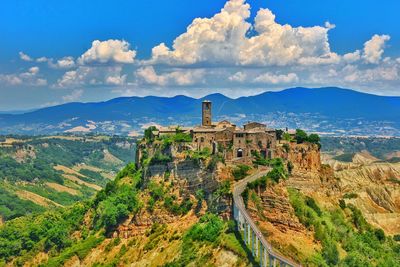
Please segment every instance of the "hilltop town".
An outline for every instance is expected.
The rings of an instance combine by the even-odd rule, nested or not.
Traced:
[[[202,103],[202,124],[194,127],[183,127],[175,126],[161,127],[152,131],[153,137],[160,137],[172,134],[180,133],[189,134],[192,138],[191,149],[199,150],[208,149],[213,155],[221,151],[225,160],[237,162],[250,163],[255,154],[259,154],[263,157],[269,159],[273,158],[275,153],[277,142],[276,130],[267,128],[267,125],[257,122],[249,122],[240,127],[227,120],[216,122],[212,122],[212,102],[205,99]]]

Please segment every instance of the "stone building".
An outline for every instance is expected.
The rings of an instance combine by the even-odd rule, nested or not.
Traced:
[[[247,123],[241,128],[226,120],[215,123],[212,122],[212,103],[206,100],[202,102],[202,124],[193,128],[183,127],[178,127],[179,131],[192,134],[192,148],[198,150],[209,149],[212,153],[223,152],[226,160],[249,162],[253,159],[254,151],[266,158],[273,158],[276,147],[276,133],[274,129],[268,129],[266,125],[258,122],[251,122]],[[158,135],[173,134],[176,127],[161,127],[156,134]]]

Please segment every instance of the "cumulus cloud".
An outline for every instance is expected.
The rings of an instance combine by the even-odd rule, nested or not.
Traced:
[[[367,63],[378,64],[381,59],[384,52],[385,43],[390,40],[390,36],[388,35],[374,35],[371,40],[367,41],[364,45],[364,49],[363,58]]]
[[[234,82],[241,82],[245,81],[247,77],[246,73],[242,72],[243,71],[239,71],[234,74],[228,77],[228,80]]]
[[[299,81],[297,74],[293,73],[283,74],[279,74],[265,73],[255,78],[254,82],[258,83],[275,84],[287,84],[297,82]]]
[[[102,41],[96,40],[92,42],[91,48],[86,51],[78,60],[80,64],[85,64],[94,62],[105,63],[109,62],[124,63],[133,63],[136,56],[136,51],[129,49],[130,46],[128,42],[122,40],[115,40],[111,39],[106,41]]]
[[[361,54],[360,50],[356,50],[355,52],[349,53],[348,53],[344,55],[343,56],[344,61],[348,63],[352,63],[357,61],[361,59]]]
[[[45,57],[40,57],[36,59],[36,62],[40,63],[47,62],[50,60],[49,58]]]
[[[308,27],[278,23],[275,15],[271,10],[264,8],[259,9],[252,20],[250,5],[244,0],[229,0],[218,13],[208,18],[196,18],[188,26],[185,32],[174,39],[171,47],[164,42],[152,48],[151,58],[137,60],[135,51],[126,40],[94,40],[90,48],[79,56],[72,57],[52,58],[42,57],[34,59],[21,52],[20,58],[26,61],[45,63],[52,69],[65,69],[64,74],[58,79],[53,87],[74,89],[98,85],[110,87],[112,91],[119,90],[134,90],[146,92],[151,88],[151,93],[166,95],[179,92],[193,95],[206,90],[232,91],[232,95],[244,94],[261,90],[266,83],[271,88],[281,88],[301,82],[303,86],[340,86],[358,88],[381,88],[385,86],[400,87],[400,58],[385,57],[385,47],[391,36],[385,35],[375,35],[365,42],[363,47],[342,54],[331,50],[328,33],[337,26],[330,22],[320,25]],[[0,81],[7,84],[21,84],[34,81],[38,82],[39,69],[33,69],[24,73],[1,75]]]
[[[108,84],[113,85],[121,85],[125,84],[125,83],[127,76],[126,74],[124,75],[109,76],[107,77],[105,82]]]
[[[34,60],[32,59],[34,58],[32,58],[28,55],[21,51],[20,53],[19,51],[19,56],[21,60],[29,62]]]
[[[138,69],[135,74],[142,81],[147,84],[151,84],[160,86],[173,85],[177,85],[181,86],[190,85],[200,82],[203,76],[204,71],[199,69],[192,70],[184,69],[174,71],[161,74],[157,74],[155,70],[152,66],[147,66]]]
[[[75,90],[74,90],[69,94],[62,97],[62,98],[64,102],[70,102],[79,100],[83,94],[83,90],[81,89],[77,89]]]
[[[120,66],[96,67],[88,66],[80,66],[74,70],[66,71],[61,78],[59,78],[55,87],[62,88],[78,87],[82,87],[86,85],[120,85],[124,84],[127,76],[122,74],[122,67]]]
[[[330,51],[327,32],[334,27],[333,24],[327,23],[324,27],[320,26],[310,27],[293,27],[287,24],[281,25],[275,21],[275,16],[269,9],[260,9],[255,18],[254,28],[256,34],[248,38],[247,33],[252,29],[252,25],[246,20],[250,17],[250,5],[243,0],[232,0],[227,2],[222,10],[211,18],[197,18],[188,26],[187,31],[175,39],[171,50],[163,43],[153,48],[151,62],[175,65],[183,65],[201,63],[217,64],[252,65],[268,66],[273,65],[283,66],[290,64],[301,64],[300,59],[309,57],[309,61],[314,58],[322,58],[321,63],[335,57],[335,54]],[[318,59],[313,61],[318,63]]]
[[[43,86],[47,85],[47,80],[38,76],[40,70],[39,67],[35,66],[36,67],[30,67],[28,71],[20,73],[14,74],[0,74],[0,82],[6,85],[13,86],[20,85],[39,86]]]
[[[58,60],[56,62],[54,65],[54,67],[64,69],[73,68],[75,65],[75,61],[73,57],[69,56],[67,57],[65,57]]]

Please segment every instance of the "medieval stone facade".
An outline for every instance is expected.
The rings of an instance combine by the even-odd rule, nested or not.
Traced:
[[[180,131],[191,134],[192,138],[192,148],[198,150],[209,149],[212,153],[223,152],[226,160],[249,162],[253,159],[254,151],[266,158],[270,158],[274,157],[276,146],[276,134],[275,130],[267,128],[265,124],[254,122],[250,122],[246,124],[241,128],[226,120],[221,121],[217,123],[212,123],[212,103],[209,101],[203,101],[202,106],[202,125],[190,128],[188,127],[178,127]],[[176,131],[177,127],[163,127],[159,129],[156,135],[172,134]]]

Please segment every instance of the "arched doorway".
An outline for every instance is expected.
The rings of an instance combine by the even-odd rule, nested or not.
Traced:
[[[239,158],[243,157],[243,149],[239,148],[237,151],[237,157]]]

